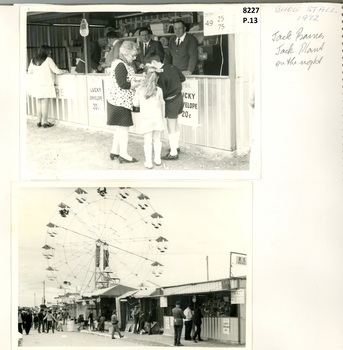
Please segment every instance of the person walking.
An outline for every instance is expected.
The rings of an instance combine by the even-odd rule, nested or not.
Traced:
[[[33,315],[33,319],[34,329],[36,330],[38,327],[38,316],[36,312],[34,312]]]
[[[60,331],[63,332],[63,317],[61,312],[58,312],[57,317],[56,316],[57,323],[56,330],[60,332]]]
[[[89,330],[94,331],[94,318],[92,310],[91,310],[88,317],[89,329]]]
[[[116,310],[113,310],[111,317],[112,331],[112,339],[115,339],[114,334],[116,332],[118,333],[120,338],[124,337],[123,336],[120,331],[119,328],[119,323],[117,315]]]
[[[31,311],[32,310],[28,310],[23,313],[23,327],[25,331],[26,335],[29,335],[30,330],[32,326],[33,321],[33,317]]]
[[[51,50],[50,45],[41,45],[30,63],[28,69],[28,74],[30,74],[30,78],[28,86],[28,94],[37,99],[37,112],[38,120],[37,127],[41,127],[46,128],[51,127],[55,125],[48,121],[48,111],[51,98],[56,98],[56,92],[54,84],[56,75],[67,73],[69,71],[59,69],[51,57],[50,58]]]
[[[192,74],[196,73],[197,64],[198,58],[198,41],[192,34],[186,33],[186,24],[181,20],[176,20],[173,25],[174,29],[175,35],[170,38],[167,51],[164,59],[164,63],[172,64],[178,68],[184,75],[186,77]]]
[[[119,50],[119,58],[112,62],[110,70],[108,88],[107,113],[107,125],[115,126],[115,130],[113,134],[113,139],[110,157],[111,160],[118,158],[120,163],[133,163],[139,160],[130,156],[127,152],[129,132],[129,127],[133,125],[132,113],[133,105],[133,90],[139,85],[139,81],[135,81],[135,73],[133,65],[133,62],[138,52],[135,43],[127,40],[122,43]]]
[[[174,319],[174,346],[183,346],[183,344],[181,344],[181,337],[183,325],[183,320],[185,317],[183,311],[180,306],[180,302],[178,300],[175,304],[175,306],[172,310],[172,315]]]
[[[193,340],[197,343],[197,337],[199,342],[204,340],[201,338],[201,327],[203,315],[199,305],[195,306],[194,315],[193,321],[194,319],[194,325],[196,326],[196,330],[193,336]]]
[[[98,325],[99,323],[99,330],[102,334],[105,330],[105,316],[103,315],[102,314],[99,318]]]
[[[43,324],[44,317],[45,317],[42,309],[40,309],[40,311],[38,313],[38,333],[41,333],[41,328],[43,333],[45,331],[44,326],[44,322]]]
[[[18,309],[18,332],[22,334],[23,334],[23,317],[22,310],[20,309]]]
[[[135,305],[133,312],[134,325],[133,329],[133,333],[139,333],[139,322],[140,310],[138,305]]]
[[[63,325],[66,325],[67,323],[68,318],[69,314],[67,310],[65,308],[62,313],[63,323]]]
[[[141,132],[143,133],[144,139],[144,147],[145,161],[144,166],[149,169],[153,169],[152,150],[154,150],[154,161],[155,165],[160,166],[161,164],[161,151],[162,149],[161,134],[164,128],[164,124],[163,120],[165,113],[165,103],[163,97],[163,93],[161,88],[157,86],[158,77],[157,72],[157,68],[153,67],[146,68],[147,69],[145,78],[141,86],[137,88],[136,93],[134,97],[133,104],[140,107]]]
[[[46,333],[49,333],[49,330],[52,329],[52,333],[54,333],[54,322],[56,322],[56,320],[54,316],[53,315],[51,310],[50,309],[44,319],[47,321],[47,328]]]
[[[157,68],[158,80],[157,84],[162,90],[165,103],[165,117],[167,121],[167,125],[169,142],[169,152],[161,158],[164,160],[177,160],[179,157],[180,146],[179,148],[180,130],[178,122],[178,116],[182,113],[183,109],[182,82],[186,81],[184,76],[175,66],[168,64],[164,64],[156,60],[152,60],[151,65]]]
[[[151,309],[148,314],[146,322],[147,326],[148,335],[152,335],[152,329],[153,317]]]
[[[192,326],[193,320],[193,312],[191,309],[190,305],[188,305],[188,307],[184,310],[185,320],[185,340],[192,340],[191,335]]]

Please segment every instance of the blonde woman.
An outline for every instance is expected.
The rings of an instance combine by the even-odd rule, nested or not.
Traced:
[[[107,125],[115,126],[111,151],[110,156],[111,160],[118,158],[120,163],[134,163],[139,160],[129,155],[127,150],[129,133],[129,127],[133,125],[132,113],[133,103],[133,91],[139,84],[139,82],[135,81],[135,72],[133,62],[135,59],[138,52],[136,44],[132,41],[124,41],[121,46],[119,52],[119,58],[112,62],[110,70],[110,74],[108,87],[107,120]]]

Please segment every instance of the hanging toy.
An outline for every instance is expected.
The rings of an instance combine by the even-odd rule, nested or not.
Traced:
[[[81,21],[80,28],[80,35],[83,37],[85,37],[89,35],[89,29],[88,24],[86,19],[82,19]]]

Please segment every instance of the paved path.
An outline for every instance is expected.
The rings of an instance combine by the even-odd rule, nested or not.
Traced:
[[[69,327],[64,326],[65,331],[61,332],[47,333],[38,333],[37,330],[31,330],[29,335],[23,335],[23,342],[22,346],[27,347],[65,346],[81,346],[79,347],[90,346],[105,347],[112,346],[129,347],[136,346],[173,347],[173,337],[166,335],[156,335],[158,334],[149,335],[145,334],[143,335],[126,332],[121,333],[125,336],[119,340],[119,335],[115,335],[116,339],[111,339],[111,335],[107,332],[102,333],[95,331],[82,330],[81,332],[75,331],[67,331],[66,329],[72,329],[74,328],[70,322]],[[183,341],[184,346],[196,348],[215,347],[229,347],[233,348],[237,346],[228,343],[206,340],[202,342],[195,343],[192,341]],[[240,346],[241,348],[245,346]]]

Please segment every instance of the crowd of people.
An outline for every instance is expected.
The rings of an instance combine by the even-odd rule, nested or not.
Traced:
[[[63,332],[63,325],[66,325],[69,315],[68,310],[53,311],[50,309],[40,309],[38,312],[31,309],[24,309],[18,308],[18,332],[22,334],[25,330],[25,334],[28,335],[32,329],[37,330],[39,334],[42,332],[49,333],[50,329],[53,334],[55,330]]]
[[[31,329],[37,330],[40,333],[46,333],[58,331],[63,332],[63,325],[66,325],[69,318],[69,314],[67,310],[54,311],[50,309],[41,309],[37,312],[30,309],[25,310],[18,308],[18,330],[22,335],[25,330],[26,335],[29,335]],[[191,305],[188,305],[186,309],[182,310],[178,300],[172,310],[172,314],[174,321],[174,346],[184,346],[181,342],[181,338],[183,327],[185,325],[184,340],[186,341],[193,340],[194,342],[203,341],[201,337],[201,327],[203,315],[199,305],[195,305],[194,311]],[[152,334],[153,316],[151,310],[147,312],[141,309],[139,305],[136,305],[131,312],[131,318],[133,321],[132,333],[137,334]],[[87,329],[93,331],[105,332],[105,318],[102,314],[95,320],[92,310],[90,311],[86,320],[82,314],[79,315],[76,321],[78,325],[77,330]],[[123,335],[120,330],[119,321],[116,310],[113,310],[110,321],[112,326],[111,339],[117,339],[113,336],[117,333],[121,339]],[[195,328],[193,334],[192,333],[193,328]]]
[[[138,158],[128,153],[129,129],[134,124],[132,115],[133,109],[138,109],[142,134],[144,138],[144,166],[149,169],[161,165],[162,160],[178,160],[180,149],[179,143],[180,133],[178,118],[183,110],[182,84],[190,74],[195,74],[198,55],[198,44],[197,39],[186,31],[186,25],[183,21],[179,20],[174,23],[175,36],[170,38],[168,47],[165,51],[160,41],[153,41],[150,28],[144,27],[139,29],[139,44],[131,40],[119,40],[115,31],[109,31],[106,35],[105,41],[101,38],[91,46],[91,66],[98,71],[106,70],[109,74],[109,81],[107,95],[107,123],[113,131],[113,140],[109,156],[111,160],[118,159],[119,163],[138,163]],[[54,74],[63,74],[68,71],[59,69],[49,55],[51,50],[49,46],[43,44],[38,50],[36,55],[30,62],[28,73],[33,75],[32,83],[29,87],[28,94],[36,98],[38,102],[38,121],[37,126],[46,128],[55,125],[47,120],[50,99],[56,97],[53,78]],[[168,152],[162,156],[162,148],[161,135],[164,128],[164,118],[167,126],[169,143]],[[106,44],[111,47],[102,63],[99,53]],[[82,58],[77,68],[77,72],[83,72],[85,68]]]

